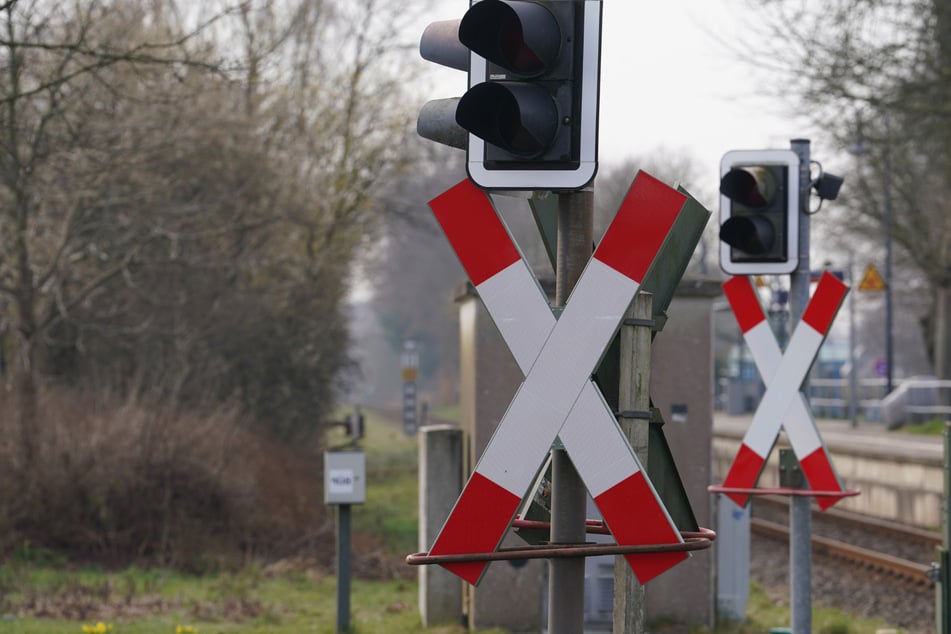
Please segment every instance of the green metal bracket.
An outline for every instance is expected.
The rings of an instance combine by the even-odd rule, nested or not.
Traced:
[[[797,489],[806,487],[807,483],[795,453],[792,449],[782,447],[779,451],[779,483],[781,487]]]
[[[667,441],[663,431],[664,422],[658,408],[651,408],[652,419],[649,427],[647,472],[652,483],[677,528],[682,531],[698,531],[699,527]]]
[[[667,310],[679,283],[701,238],[711,213],[706,209],[681,186],[677,190],[686,195],[688,199],[683,210],[674,224],[667,240],[658,255],[658,262],[642,282],[640,291],[652,293],[652,315],[655,321],[654,332],[660,331],[667,319]],[[610,405],[616,410],[618,401],[620,339],[618,334],[607,350],[594,376],[596,382]]]
[[[663,431],[664,422],[659,409],[651,407],[648,443],[648,452],[649,458],[647,468],[648,476],[678,530],[695,532],[700,529]],[[539,472],[532,490],[532,495],[523,505],[519,513],[523,519],[546,522],[550,521],[551,511],[550,488],[551,476],[550,455]],[[534,528],[520,528],[516,533],[529,544],[538,544],[546,542],[549,538],[548,530]]]
[[[681,186],[677,190],[687,196],[687,202],[671,229],[669,236],[658,256],[657,264],[653,266],[641,285],[641,291],[652,293],[652,311],[655,321],[666,321],[668,307],[692,257],[699,243],[711,213]]]
[[[666,312],[670,302],[696,248],[711,214],[684,187],[677,187],[679,191],[688,197],[685,206],[672,228],[669,236],[657,257],[660,264],[654,266],[648,276],[642,281],[641,291],[653,293],[652,310],[655,322],[666,321]],[[556,266],[557,240],[556,241],[558,204],[556,196],[532,197],[529,202],[545,248],[553,268]]]
[[[553,270],[556,270],[557,248],[557,229],[558,199],[556,195],[533,196],[529,201],[530,206]]]

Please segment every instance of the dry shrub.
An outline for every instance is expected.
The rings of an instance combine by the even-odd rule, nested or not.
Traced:
[[[13,410],[0,396],[0,523],[1,547],[8,553],[27,544],[76,559],[92,558],[113,565],[140,563],[170,565],[198,571],[239,562],[246,556],[283,556],[322,546],[332,539],[318,490],[321,475],[318,457],[267,441],[241,427],[236,412],[223,408],[207,414],[177,414],[101,393],[55,388],[44,393],[40,404],[39,451],[35,463],[17,468]]]

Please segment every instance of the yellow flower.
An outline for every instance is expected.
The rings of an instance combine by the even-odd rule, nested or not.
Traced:
[[[98,622],[97,624],[93,625],[86,625],[80,626],[84,634],[106,634],[114,629],[113,628],[112,624],[106,624],[102,622]]]
[[[198,630],[196,627],[188,625],[184,626],[178,625],[175,630],[175,634],[198,634]]]

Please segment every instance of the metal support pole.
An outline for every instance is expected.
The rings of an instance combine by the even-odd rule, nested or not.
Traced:
[[[792,634],[812,634],[811,604],[811,498],[804,496],[792,496],[790,500],[790,598]],[[790,293],[790,312],[792,329],[796,327],[804,312],[809,299],[810,279],[810,232],[809,215],[802,211],[808,207],[808,195],[810,188],[810,141],[805,139],[791,140],[791,148],[800,158],[799,182],[800,210],[789,210],[799,214],[799,249],[797,269],[791,274]],[[808,376],[802,388],[808,399]]]
[[[890,394],[894,387],[893,315],[892,286],[893,279],[892,266],[892,214],[891,181],[890,134],[889,118],[886,112],[884,121],[886,134],[883,163],[883,221],[885,237],[885,322],[887,375],[886,382],[886,395]]]
[[[857,369],[855,353],[856,346],[855,333],[856,332],[855,323],[856,310],[855,303],[855,292],[849,293],[849,365],[850,369],[849,378],[849,389],[850,393],[849,402],[849,415],[851,427],[855,428],[857,425],[857,402],[858,396]],[[854,288],[854,252],[849,250],[848,271],[849,284]]]
[[[558,207],[556,279],[555,305],[563,307],[592,254],[593,236],[593,189],[589,188],[578,192],[560,195]],[[581,543],[585,542],[586,488],[564,449],[552,449],[551,543]],[[582,632],[584,620],[584,559],[580,558],[550,559],[548,622],[549,634],[576,634]]]
[[[337,621],[336,630],[337,634],[344,634],[350,631],[350,617],[351,607],[350,603],[351,585],[350,569],[351,533],[351,504],[341,504],[337,506],[338,514],[337,541]]]
[[[648,411],[650,406],[649,383],[650,367],[651,327],[643,325],[623,326],[621,334],[619,409],[623,411]],[[615,589],[613,609],[613,633],[618,634],[644,634],[646,626],[646,596],[645,587],[639,583],[623,556],[615,559]],[[619,424],[645,470],[648,464],[649,424],[647,419],[622,418]],[[641,292],[635,297],[628,315],[638,324],[650,323],[652,316],[652,294]]]

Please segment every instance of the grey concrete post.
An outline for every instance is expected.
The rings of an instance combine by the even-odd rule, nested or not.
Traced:
[[[419,551],[426,551],[435,540],[438,532],[462,490],[463,433],[461,429],[447,425],[433,425],[419,428]],[[462,582],[455,576],[439,566],[419,566],[418,572],[419,586],[419,610],[424,627],[449,623],[459,623],[462,617]]]
[[[719,496],[716,502],[717,512],[717,538],[715,543],[717,562],[716,588],[717,614],[720,619],[740,622],[744,620],[749,596],[750,580],[750,529],[751,511],[750,506],[739,507],[725,496]]]

